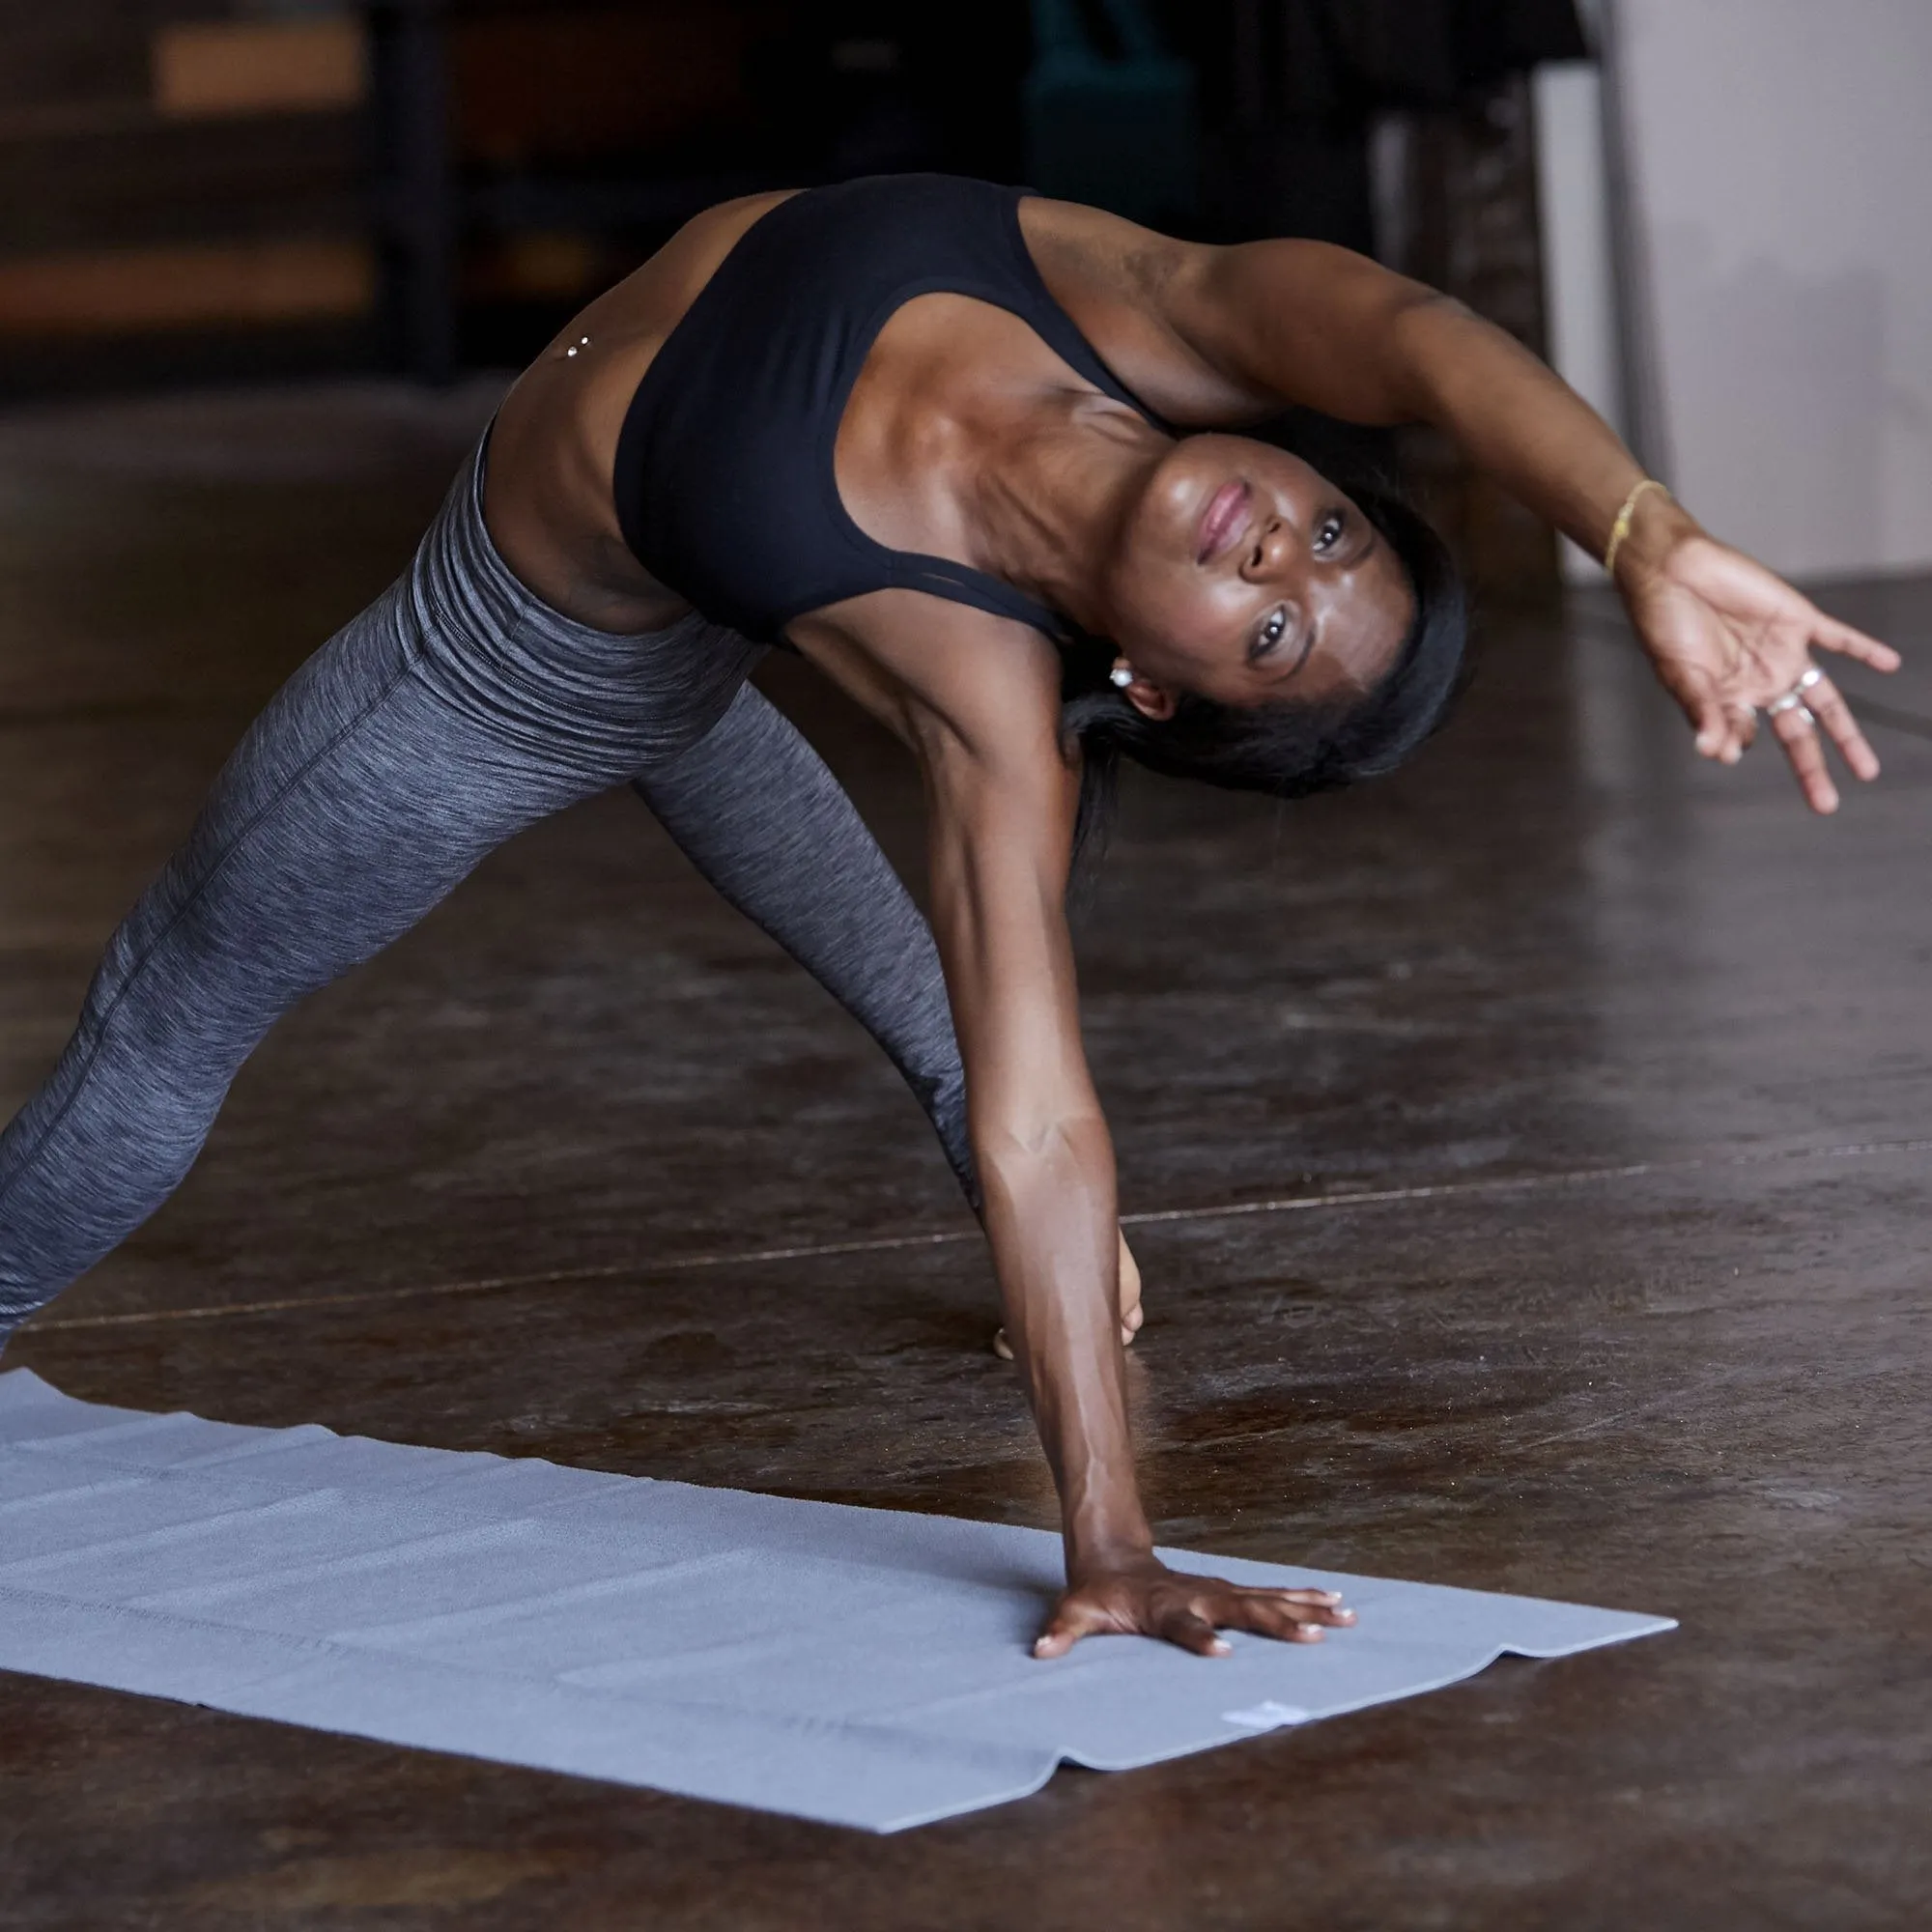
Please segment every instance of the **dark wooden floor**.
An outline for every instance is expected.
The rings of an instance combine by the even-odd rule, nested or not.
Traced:
[[[1452,1691],[1123,1776],[1066,1773],[1029,1802],[890,1840],[0,1675],[0,1920],[10,1928],[235,1927],[1628,1928],[1922,1926],[1932,1898],[1932,1493],[1924,1196],[1932,1172],[1930,744],[1899,724],[1874,732],[1889,772],[1832,823],[1810,822],[1769,754],[1729,775],[1698,767],[1607,608],[1496,625],[1468,708],[1413,770],[1375,789],[1283,811],[1204,791],[1138,786],[1080,934],[1093,1056],[1113,1115],[1151,1313],[1133,1369],[1151,1502],[1166,1539],[1206,1548],[1668,1611],[1680,1634],[1561,1663],[1505,1662]],[[987,1269],[913,1104],[829,1001],[707,894],[632,801],[579,810],[502,851],[415,935],[287,1022],[244,1073],[200,1169],[156,1222],[20,1336],[8,1354],[76,1395],[816,1496],[1048,1523],[1052,1503],[1010,1371],[992,1360]],[[259,700],[398,567],[490,399],[365,391],[103,407],[0,422],[0,1113],[20,1101],[55,1056],[105,932],[185,826],[199,791]],[[898,756],[794,672],[780,691],[831,753],[897,858],[917,864],[917,790]],[[1835,606],[1912,650],[1932,633],[1932,583],[1845,586]],[[1932,652],[1884,693],[1932,722]]]

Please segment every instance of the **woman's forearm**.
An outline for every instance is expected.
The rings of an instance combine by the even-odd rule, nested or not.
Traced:
[[[1837,652],[1884,672],[1900,663],[1891,648],[1829,617],[1769,570],[1704,532],[1693,515],[1661,489],[1645,489],[1643,470],[1609,427],[1552,372],[1504,333],[1439,298],[1407,304],[1391,324],[1381,349],[1413,415],[1436,425],[1518,497],[1609,566],[1638,639],[1661,681],[1692,724],[1701,755],[1735,764],[1764,726],[1782,746],[1809,806],[1824,814],[1840,803],[1822,746],[1831,740],[1860,780],[1876,779],[1880,764],[1814,651]]]
[[[1024,1376],[1038,1431],[1060,1494],[1069,1577],[1146,1557],[1152,1542],[1139,1495],[1128,1426],[1118,1306],[1118,1238],[1112,1155],[1104,1122],[1094,1114],[1070,1117],[1043,1138],[1022,1147],[994,1132],[975,1135],[985,1197],[985,1222],[1001,1289],[1007,1330]]]
[[[1389,322],[1396,343],[1391,360],[1401,371],[1406,394],[1404,413],[1440,429],[1484,471],[1590,554],[1602,557],[1619,511],[1645,472],[1613,430],[1549,368],[1502,330],[1453,302],[1436,300],[1403,308]],[[1647,533],[1669,520],[1690,521],[1653,491],[1638,501]]]

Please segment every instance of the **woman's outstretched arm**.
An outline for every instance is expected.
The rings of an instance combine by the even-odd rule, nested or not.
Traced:
[[[1888,672],[1900,663],[1890,647],[1829,617],[1775,574],[1711,535],[1663,490],[1640,490],[1645,473],[1609,426],[1540,359],[1463,306],[1343,250],[1312,243],[1271,242],[1215,251],[1203,263],[1186,313],[1201,349],[1246,388],[1364,423],[1428,422],[1449,435],[1477,466],[1592,554],[1604,556],[1621,516],[1626,532],[1615,551],[1615,582],[1660,678],[1691,722],[1702,755],[1734,763],[1755,737],[1759,713],[1801,687],[1803,697],[1770,716],[1811,809],[1830,813],[1839,804],[1814,720],[1861,781],[1877,777],[1880,763],[1830,678],[1812,674],[1811,650],[1831,651]]]
[[[1814,648],[1891,671],[1900,660],[1887,645],[1829,617],[1772,572],[1706,532],[1689,510],[1656,488],[1632,497],[1645,474],[1615,433],[1540,359],[1460,303],[1345,249],[1312,242],[1271,241],[1220,248],[1175,242],[1092,212],[1056,208],[1046,223],[1047,270],[1080,288],[1120,333],[1113,359],[1176,422],[1234,426],[1292,404],[1362,424],[1430,423],[1449,436],[1474,463],[1593,555],[1604,556],[1621,513],[1630,520],[1616,554],[1615,582],[1660,678],[1690,719],[1702,755],[1733,763],[1754,738],[1759,714],[1807,681],[1799,696],[1769,716],[1810,806],[1827,813],[1838,804],[1814,720],[1861,780],[1876,777],[1879,763],[1830,678],[1809,676]]]

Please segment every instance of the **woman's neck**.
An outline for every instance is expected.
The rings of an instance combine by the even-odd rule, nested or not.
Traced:
[[[1173,440],[1111,398],[1089,392],[1056,390],[1009,417],[980,425],[962,494],[989,572],[1097,633],[1107,628],[1101,589],[1107,565],[1151,470],[1171,447]]]

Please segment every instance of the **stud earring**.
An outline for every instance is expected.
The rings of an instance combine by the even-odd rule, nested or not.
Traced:
[[[1118,665],[1111,669],[1109,675],[1111,684],[1117,689],[1124,691],[1134,682],[1135,674],[1131,668],[1124,665]]]

